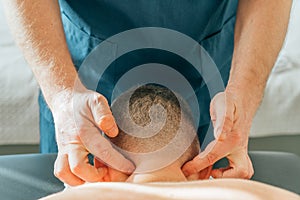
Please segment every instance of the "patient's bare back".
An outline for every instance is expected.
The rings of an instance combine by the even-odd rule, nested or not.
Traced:
[[[92,183],[67,189],[62,192],[42,198],[46,200],[59,199],[73,199],[71,200],[86,199],[104,200],[119,199],[129,200],[136,199],[151,200],[155,199],[159,200],[172,199],[170,200],[185,199],[185,200],[192,199],[220,199],[224,200],[229,199],[245,199],[249,200],[272,199],[281,199],[300,200],[300,198],[297,194],[269,185],[250,180],[234,179],[216,179],[214,180],[182,182],[177,182],[173,183],[165,182],[141,184],[114,182],[110,182]]]

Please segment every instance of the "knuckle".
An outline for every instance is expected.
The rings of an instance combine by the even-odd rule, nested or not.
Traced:
[[[251,174],[251,172],[250,172],[246,169],[245,168],[241,168],[238,172],[238,173],[242,179],[243,178],[248,179]]]
[[[226,115],[224,118],[224,125],[230,126],[231,125],[233,121],[232,121],[231,117],[230,117]]]
[[[57,170],[58,169],[54,169],[54,173],[55,177],[59,178],[60,179],[65,177],[66,175],[66,171],[61,169]]]
[[[81,174],[81,170],[82,172],[81,167],[82,165],[79,163],[77,163],[75,164],[70,167],[72,169],[70,169],[72,173],[77,174]]]
[[[55,161],[54,166],[53,173],[55,176],[56,177],[60,179],[64,179],[62,178],[66,177],[67,173],[65,169],[64,171],[64,166],[62,164],[62,159],[64,156],[65,155],[61,156],[58,155],[58,156]]]
[[[252,167],[249,173],[247,178],[250,179],[254,174],[254,169]]]
[[[208,164],[210,165],[214,164],[215,160],[217,159],[217,155],[216,154],[211,152],[212,153],[209,153],[206,157]]]
[[[100,103],[108,104],[108,102],[106,98],[102,95],[101,94],[97,94],[96,97],[96,102],[97,104]]]
[[[250,179],[252,177],[251,173],[248,173],[246,177],[245,175],[245,179]]]
[[[247,178],[249,176],[247,171],[242,170],[241,172],[240,170],[240,174],[242,178]]]
[[[108,104],[108,102],[106,98],[101,94],[94,92],[93,91],[89,97],[88,102],[91,104],[89,105],[93,107],[95,106],[99,106],[99,104]]]

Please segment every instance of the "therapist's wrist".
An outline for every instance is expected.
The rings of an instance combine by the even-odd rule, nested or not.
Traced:
[[[71,104],[72,102],[73,93],[73,89],[72,88],[68,88],[60,91],[56,93],[51,96],[51,102],[47,104],[52,112],[56,112],[60,110],[62,110],[63,106],[68,105],[66,104]]]
[[[225,90],[226,95],[230,95],[233,98],[237,105],[238,105],[246,112],[249,119],[251,119],[254,117],[257,110],[262,101],[264,90],[264,85],[259,86],[255,84],[247,83],[246,81],[238,83],[234,82],[229,82]]]
[[[76,79],[73,84],[73,85],[64,88],[52,94],[51,99],[49,106],[52,112],[53,111],[60,110],[62,107],[63,106],[67,104],[71,105],[73,102],[74,94],[77,93],[84,93],[88,91],[88,89],[81,83],[80,79]]]

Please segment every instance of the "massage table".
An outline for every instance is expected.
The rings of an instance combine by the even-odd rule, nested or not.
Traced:
[[[53,176],[53,165],[57,154],[25,154],[23,155],[12,155],[0,156],[0,199],[10,200],[35,199],[63,190],[65,185]],[[249,153],[252,160],[255,171],[255,175],[251,179],[276,186],[300,194],[300,157],[291,153],[275,152],[254,151]],[[226,160],[222,160],[215,164],[215,167],[222,167],[226,166]]]

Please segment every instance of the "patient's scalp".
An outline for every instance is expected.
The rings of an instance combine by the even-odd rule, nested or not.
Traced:
[[[121,128],[117,137],[111,139],[112,143],[124,150],[135,153],[149,153],[160,149],[169,144],[179,131],[182,130],[189,132],[195,132],[195,127],[193,126],[191,113],[187,104],[179,96],[174,94],[169,88],[155,84],[147,84],[135,89],[129,99],[129,111],[130,119],[136,124],[142,127],[144,127],[151,123],[150,112],[152,119],[155,118],[161,120],[162,114],[160,109],[152,109],[156,106],[159,106],[163,108],[166,114],[165,124],[161,128],[158,133],[150,137],[142,138],[133,136],[133,134],[124,132]],[[117,107],[117,109],[124,109],[128,100],[127,92],[133,92],[130,90],[120,96],[113,102],[112,107]],[[196,138],[192,146],[194,146],[189,148],[190,152],[189,154],[194,154],[187,157],[192,157],[199,153],[199,144]],[[125,118],[126,112],[118,112],[122,115],[117,117],[121,120]],[[181,139],[183,145],[188,137]],[[126,121],[122,121],[122,123],[126,123]],[[180,130],[180,125],[183,126]]]
[[[174,93],[168,89],[164,87],[156,85],[146,85],[138,88],[134,91],[129,100],[129,114],[131,119],[138,125],[144,127],[151,123],[150,114],[150,110],[152,111],[152,118],[155,117],[159,119],[162,113],[157,113],[158,109],[151,109],[154,106],[159,105],[163,107],[166,112],[166,116],[165,123],[158,133],[151,137],[145,138],[140,138],[132,136],[130,133],[126,133],[121,129],[118,137],[112,140],[114,144],[125,150],[132,152],[139,153],[145,153],[154,151],[159,149],[163,147],[169,143],[176,134],[176,133],[179,128],[181,116],[180,105]],[[113,103],[124,104],[125,102],[122,96]]]
[[[150,107],[156,104],[159,104],[164,107],[167,111],[169,117],[175,117],[178,122],[180,115],[180,105],[174,93],[170,90],[161,86],[149,85],[148,85],[137,88],[131,96],[129,102],[129,111],[132,118],[138,125],[144,126],[150,123],[149,113]]]

